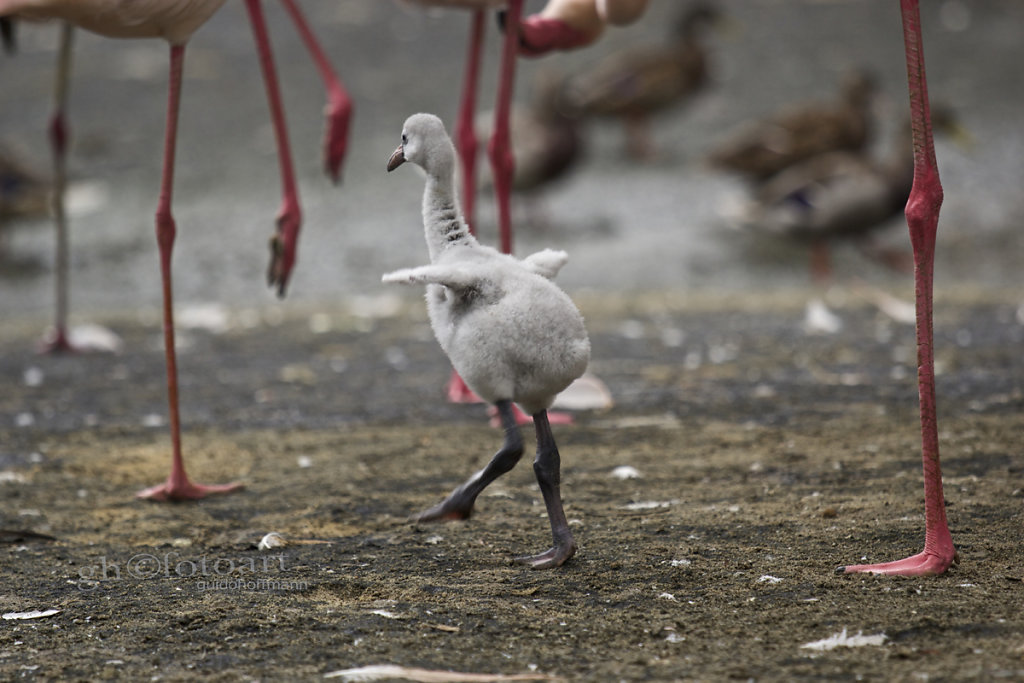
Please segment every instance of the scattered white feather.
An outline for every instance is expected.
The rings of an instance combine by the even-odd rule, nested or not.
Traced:
[[[872,635],[863,635],[862,631],[858,631],[854,636],[847,636],[847,630],[845,627],[841,632],[833,635],[829,638],[804,644],[800,648],[822,651],[829,651],[841,647],[846,647],[851,648],[869,646],[878,646],[883,645],[887,637],[884,633]]]
[[[640,478],[642,476],[639,470],[634,467],[626,465],[622,465],[615,468],[611,471],[610,476],[617,479],[624,480]]]
[[[896,322],[904,324],[914,324],[916,320],[916,307],[914,302],[901,299],[873,287],[863,285],[857,289],[881,312]]]
[[[614,402],[610,391],[603,381],[592,374],[586,373],[573,382],[564,390],[555,397],[553,407],[565,410],[607,410],[613,406]]]
[[[627,504],[621,507],[626,510],[637,511],[665,508],[670,507],[678,503],[678,500],[672,500],[668,501],[643,501]]]
[[[0,483],[27,483],[27,478],[21,473],[11,470],[0,471]]]
[[[371,610],[371,614],[377,615],[387,619],[395,620],[399,620],[407,618],[404,615],[386,610],[381,609]]]
[[[667,592],[663,592],[656,596],[660,599],[671,601],[678,601],[673,594]]]
[[[758,580],[759,583],[763,583],[776,584],[781,583],[784,579],[770,575],[762,575]]]
[[[60,613],[60,610],[55,609],[42,610],[44,611],[36,610],[21,612],[10,612],[2,614],[2,618],[6,620],[26,620],[49,617]]]
[[[68,333],[68,340],[71,345],[79,350],[93,352],[119,353],[123,350],[124,342],[120,336],[105,326],[94,324],[84,324],[73,326]]]
[[[814,334],[834,334],[840,331],[842,327],[842,322],[840,318],[829,310],[825,303],[821,299],[815,298],[808,302],[805,313],[804,325],[806,332]]]
[[[371,665],[362,667],[335,671],[324,674],[325,678],[341,678],[345,681],[359,681],[404,680],[419,683],[486,683],[512,681],[558,680],[552,676],[536,673],[511,675],[467,673],[439,670],[433,670],[395,665]]]
[[[109,204],[110,196],[109,184],[101,181],[80,181],[70,183],[66,190],[65,202],[67,214],[73,218],[81,217],[101,211]]]
[[[269,532],[258,542],[258,550],[267,550],[280,547],[283,547],[287,545],[287,541],[277,532]]]
[[[675,415],[669,414],[662,415],[634,416],[629,416],[601,422],[599,426],[606,428],[617,429],[640,428],[676,429],[681,426],[681,421]]]
[[[215,303],[200,303],[196,304],[190,304],[180,307],[175,313],[175,324],[183,329],[197,329],[204,330],[213,334],[222,334],[230,328],[228,310],[226,306]]]

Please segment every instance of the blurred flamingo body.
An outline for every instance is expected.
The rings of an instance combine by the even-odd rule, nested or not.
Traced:
[[[177,228],[171,211],[178,116],[186,45],[192,34],[225,4],[225,0],[0,0],[0,16],[39,20],[56,18],[66,22],[60,67],[58,71],[57,108],[50,127],[58,177],[62,178],[67,136],[63,113],[70,56],[71,25],[77,26],[105,36],[121,38],[164,38],[170,45],[170,68],[161,185],[156,216],[156,235],[159,248],[163,296],[164,332],[173,466],[166,482],[139,492],[137,496],[157,500],[196,499],[210,494],[231,492],[241,488],[241,484],[205,485],[191,483],[185,471],[181,447],[177,372],[174,333],[171,257]],[[293,266],[301,215],[282,107],[260,0],[245,0],[259,50],[277,140],[284,195],[272,247],[269,281],[283,295]],[[330,92],[328,138],[325,146],[329,172],[336,178],[344,148],[351,105],[293,0],[282,0],[315,58]],[[58,325],[56,347],[68,347],[62,328],[64,314],[58,293]],[[59,234],[63,211],[56,204]]]

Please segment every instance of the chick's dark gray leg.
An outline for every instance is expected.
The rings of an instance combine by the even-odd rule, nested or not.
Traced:
[[[459,520],[468,519],[471,515],[476,498],[486,487],[501,475],[513,469],[523,454],[523,444],[511,401],[506,400],[495,403],[505,432],[505,439],[501,448],[485,467],[452,492],[446,499],[437,505],[411,518],[415,522]]]
[[[534,466],[534,470],[543,495],[552,531],[553,547],[538,555],[514,558],[516,562],[537,569],[551,568],[560,566],[574,555],[576,546],[565,515],[560,494],[560,458],[550,425],[546,410],[533,415],[536,430],[538,447]]]

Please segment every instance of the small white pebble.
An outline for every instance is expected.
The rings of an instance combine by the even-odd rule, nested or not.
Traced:
[[[682,346],[686,338],[686,334],[683,330],[676,328],[670,328],[663,331],[661,335],[661,340],[664,346],[671,348],[678,348]]]
[[[42,384],[45,376],[43,370],[36,366],[31,366],[26,368],[23,374],[23,381],[26,387],[37,387]]]
[[[302,468],[308,468],[312,467],[313,462],[311,457],[306,455],[301,455],[296,458],[297,467]]]
[[[153,413],[145,415],[142,419],[142,425],[145,427],[155,428],[164,426],[164,420],[163,416]]]
[[[402,370],[408,366],[409,360],[403,349],[396,346],[392,346],[385,350],[385,361],[396,370]]]
[[[643,322],[636,320],[625,320],[620,327],[620,334],[627,339],[636,340],[644,338],[645,334],[645,326]]]
[[[24,412],[18,414],[15,418],[15,425],[22,428],[31,426],[36,422],[33,414],[28,412]]]
[[[314,313],[309,320],[309,328],[312,333],[317,334],[324,334],[329,332],[333,329],[333,325],[330,314],[325,313]]]

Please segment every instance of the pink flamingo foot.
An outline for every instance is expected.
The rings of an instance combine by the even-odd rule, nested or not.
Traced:
[[[548,411],[548,419],[550,423],[555,424],[566,425],[574,423],[574,419],[571,414],[559,412]],[[517,405],[513,404],[512,411],[517,425],[533,424],[533,418],[521,410]],[[494,406],[489,406],[488,411],[491,426],[497,428],[503,427],[498,409]]]
[[[326,117],[326,126],[324,148],[325,171],[335,184],[341,183],[341,168],[347,149],[348,134],[352,111],[352,102],[347,94],[339,90],[330,93],[325,111]]]
[[[284,296],[296,258],[296,251],[298,234],[301,226],[301,211],[297,202],[285,200],[283,207],[277,218],[277,231],[270,241],[271,258],[267,276],[269,286],[276,287],[280,297]]]
[[[522,19],[519,25],[519,43],[518,54],[528,57],[539,57],[556,50],[569,50],[585,46],[594,41],[592,35],[574,28],[562,20],[534,15]],[[505,16],[501,13],[499,20],[504,31]]]
[[[41,340],[37,349],[37,353],[52,355],[67,353],[76,353],[80,350],[70,342],[69,337],[65,329],[61,328],[53,328],[47,332]]]
[[[894,575],[912,577],[941,575],[953,564],[960,561],[951,541],[939,551],[926,550],[901,560],[875,564],[853,565],[837,568],[836,573],[842,574],[857,573],[867,573],[883,575]]]
[[[346,152],[348,131],[353,106],[352,101],[341,83],[320,43],[295,0],[283,0],[284,7],[290,15],[320,72],[327,90],[326,123],[324,146],[324,160],[326,172],[335,184],[340,183],[340,168]]]
[[[483,402],[481,398],[467,386],[459,374],[453,370],[446,388],[446,392],[449,402],[456,403],[479,403]]]
[[[200,499],[210,495],[227,494],[243,489],[245,484],[237,483],[214,485],[194,484],[186,478],[176,478],[172,475],[166,482],[140,491],[136,494],[137,498],[162,502]]]
[[[484,401],[467,386],[457,372],[453,371],[446,389],[449,402],[457,403],[480,403]],[[571,424],[575,421],[570,414],[558,412],[549,412],[549,421],[554,424]],[[513,404],[512,409],[517,425],[533,424],[533,418]],[[502,423],[497,407],[489,406],[488,411],[491,427],[502,428]]]

